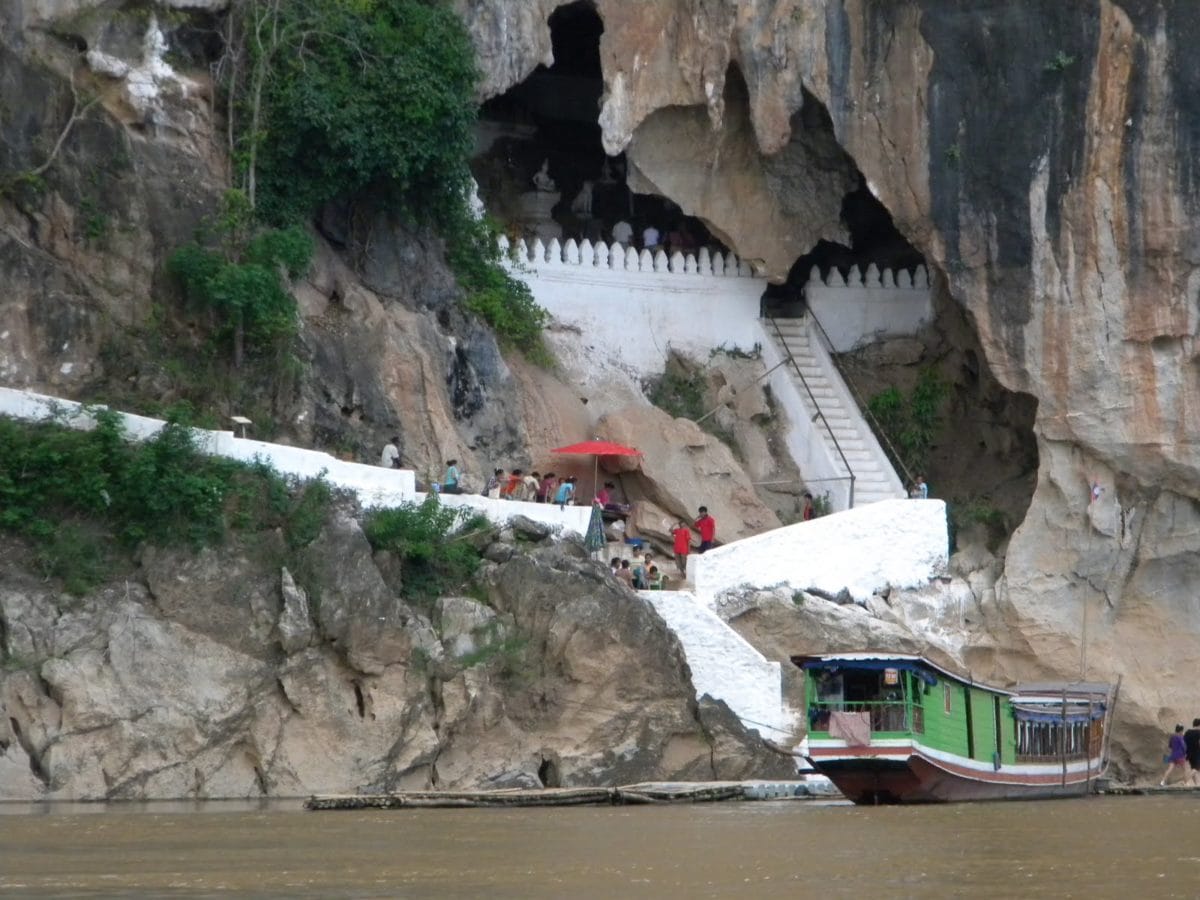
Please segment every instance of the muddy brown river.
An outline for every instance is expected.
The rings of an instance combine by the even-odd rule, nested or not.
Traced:
[[[613,898],[786,897],[1043,897],[1120,898],[1200,896],[1200,791],[1189,795],[926,807],[862,807],[794,801],[660,807],[525,810],[445,810],[306,813],[294,802],[259,808],[216,803],[115,806],[0,807],[0,893],[21,896],[113,896]]]

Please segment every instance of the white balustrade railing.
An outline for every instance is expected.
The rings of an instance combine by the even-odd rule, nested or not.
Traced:
[[[864,273],[855,265],[845,277],[834,267],[824,279],[816,267],[812,269],[804,291],[808,307],[816,314],[828,335],[832,351],[841,353],[880,339],[916,335],[933,320],[933,308],[927,268],[919,265],[913,273],[906,269],[879,269],[872,263]]]
[[[863,273],[857,265],[851,267],[847,275],[843,276],[840,270],[835,267],[830,269],[828,275],[822,276],[819,267],[813,265],[807,283],[807,287],[887,289],[928,291],[929,287],[928,271],[925,266],[918,266],[913,272],[906,269],[895,270],[888,268],[881,270],[872,262]]]
[[[615,242],[608,244],[601,241],[594,243],[587,239],[577,242],[572,238],[563,243],[554,237],[547,245],[539,237],[530,244],[522,237],[513,245],[506,236],[499,236],[498,243],[502,255],[521,264],[540,266],[576,266],[624,272],[747,278],[755,277],[752,266],[732,253],[727,255],[702,248],[694,254],[675,251],[668,255],[664,249],[638,249]]]

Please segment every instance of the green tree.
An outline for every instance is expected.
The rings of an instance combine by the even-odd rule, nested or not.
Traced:
[[[435,226],[446,239],[448,260],[464,292],[463,307],[485,319],[502,342],[545,364],[550,359],[540,337],[547,318],[525,285],[501,266],[490,225],[475,220],[469,211],[470,159],[477,108],[475,89],[478,78],[473,49],[462,21],[443,0],[235,0],[227,20],[226,51],[219,74],[227,93],[230,150],[237,161],[240,182],[249,205],[260,219],[277,226],[308,220],[330,201],[369,201],[374,208]],[[256,292],[260,285],[239,279],[230,292],[236,297]]]
[[[178,281],[188,300],[213,310],[231,339],[233,367],[242,367],[247,339],[253,346],[264,347],[294,334],[297,323],[296,305],[286,282],[304,273],[312,254],[312,240],[299,225],[283,229],[258,229],[246,194],[236,190],[227,192],[220,215],[204,235],[177,250],[168,261],[168,270]]]
[[[469,176],[467,165],[476,113],[474,53],[462,23],[446,3],[413,0],[238,0],[231,13],[226,71],[231,92],[235,148],[241,161],[246,195],[269,221],[280,224],[307,217],[328,201],[369,193],[384,205],[445,224],[463,207]]]

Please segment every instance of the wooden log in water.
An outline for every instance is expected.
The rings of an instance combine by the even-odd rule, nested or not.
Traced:
[[[493,791],[411,791],[380,794],[311,796],[305,803],[305,808],[314,811],[366,809],[431,808],[537,807],[594,806],[604,805],[713,802],[748,799],[745,784],[738,782],[650,782],[613,788],[600,787],[497,790]]]
[[[1182,783],[1164,786],[1156,784],[1141,785],[1107,783],[1097,786],[1096,794],[1115,796],[1150,795],[1162,795],[1179,794],[1193,796],[1200,796],[1200,788],[1187,785]]]
[[[304,806],[309,810],[425,808],[535,807],[594,805],[612,805],[615,801],[615,788],[553,788],[530,790],[521,789],[490,791],[415,791],[373,795],[311,796]]]

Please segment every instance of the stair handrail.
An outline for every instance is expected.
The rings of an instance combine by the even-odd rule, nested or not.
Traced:
[[[855,488],[856,476],[817,400],[801,371],[791,351],[789,344],[779,328],[774,316],[766,316],[770,322],[781,347],[809,397],[817,416],[821,421],[827,432],[848,474],[850,483],[849,487],[848,508],[854,508]]]
[[[906,486],[915,485],[915,480],[905,464],[902,457],[860,393],[847,369],[839,360],[831,339],[813,309],[806,304],[805,314],[811,317],[821,341],[827,352],[831,361],[849,390],[864,417],[869,423],[877,438],[885,445],[887,454],[903,474]]]

